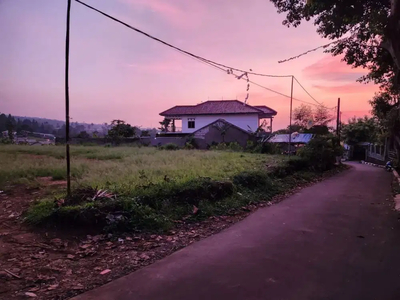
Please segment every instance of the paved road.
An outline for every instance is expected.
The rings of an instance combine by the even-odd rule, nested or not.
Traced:
[[[331,299],[346,300],[383,300],[400,299],[400,227],[397,214],[393,211],[390,196],[391,175],[381,169],[363,165],[354,164],[352,169],[330,179],[305,189],[279,204],[258,211],[225,231],[194,244],[150,266],[80,296],[74,299],[163,300],[199,299],[216,300],[228,299],[259,300],[327,300]]]

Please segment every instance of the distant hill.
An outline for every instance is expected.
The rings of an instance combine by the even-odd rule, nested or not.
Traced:
[[[65,121],[58,120],[52,119],[43,118],[37,117],[19,116],[12,116],[17,120],[22,120],[20,121],[29,120],[34,120],[41,124],[42,123],[47,123],[55,127],[60,127],[65,124]]]
[[[57,129],[61,128],[64,124],[65,126],[65,121],[58,120],[54,119],[42,118],[38,117],[18,116],[14,116],[15,119],[18,120],[22,121],[27,120],[34,120],[40,124],[47,124],[52,126]],[[105,128],[109,128],[104,123],[102,124],[89,123],[81,122],[71,122],[71,127],[75,127],[79,126],[79,128],[88,132],[93,132],[97,131],[99,132],[103,132]]]

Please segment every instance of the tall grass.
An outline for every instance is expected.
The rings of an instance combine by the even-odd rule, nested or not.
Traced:
[[[87,147],[83,146],[71,146],[73,186],[86,185],[101,188],[107,188],[120,193],[129,194],[139,185],[154,184],[171,181],[178,182],[183,182],[201,177],[207,177],[217,180],[228,179],[243,171],[254,170],[264,170],[267,166],[279,165],[285,158],[278,156],[271,156],[260,154],[212,151],[183,150],[173,151],[161,151],[155,148],[148,148],[120,147],[110,148],[98,146]],[[47,146],[3,145],[0,148],[0,187],[10,183],[15,183],[22,179],[34,180],[38,177],[50,176],[57,180],[66,178],[65,163],[65,148],[58,146]]]

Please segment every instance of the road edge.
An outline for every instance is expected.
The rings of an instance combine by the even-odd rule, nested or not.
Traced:
[[[394,194],[395,210],[395,211],[400,212],[400,194],[396,194],[395,196]],[[396,170],[393,170],[393,175],[396,182],[395,184],[398,184],[399,188],[400,186],[400,176]]]

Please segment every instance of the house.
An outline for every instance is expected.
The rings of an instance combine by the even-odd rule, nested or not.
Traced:
[[[223,120],[244,131],[249,132],[254,132],[262,125],[266,125],[267,132],[272,132],[272,126],[273,118],[277,115],[276,111],[266,106],[252,106],[237,100],[212,100],[195,105],[175,106],[159,114],[165,118],[163,133],[169,134],[173,133],[190,134],[195,132],[202,128],[219,120]]]

